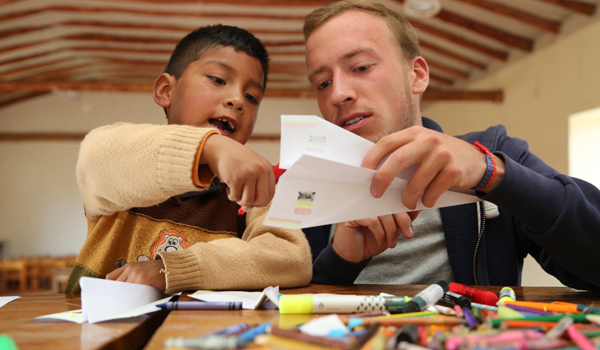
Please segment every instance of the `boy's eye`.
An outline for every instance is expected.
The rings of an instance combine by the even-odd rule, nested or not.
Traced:
[[[258,105],[258,101],[257,98],[256,98],[252,95],[247,93],[246,95],[245,93],[245,96],[248,100],[257,105]]]
[[[329,80],[327,81],[326,81],[322,83],[318,86],[318,91],[324,90],[326,88],[331,84],[331,81]]]
[[[220,85],[224,85],[225,83],[226,82],[222,79],[217,77],[209,76],[207,77],[212,80],[216,83]]]

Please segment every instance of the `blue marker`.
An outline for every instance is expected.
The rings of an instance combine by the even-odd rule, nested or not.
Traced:
[[[211,349],[215,350],[236,349],[244,346],[253,340],[258,335],[266,333],[266,329],[272,327],[271,322],[267,322],[250,329],[243,333],[237,336],[227,335],[221,335],[197,338],[188,338],[182,337],[170,338],[164,343],[165,347],[185,348],[196,349]]]
[[[244,346],[251,341],[257,336],[261,334],[265,334],[267,329],[272,327],[272,323],[270,322],[266,322],[253,328],[245,332],[240,334],[237,338],[237,345],[238,347],[242,347]]]

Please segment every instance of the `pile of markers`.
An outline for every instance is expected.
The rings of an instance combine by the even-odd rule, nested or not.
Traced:
[[[551,303],[524,302],[516,300],[514,291],[508,287],[503,288],[499,296],[492,292],[457,284],[441,281],[428,287],[413,297],[382,295],[378,296],[320,295],[282,295],[279,301],[280,317],[280,327],[267,323],[251,327],[242,323],[228,327],[220,331],[196,338],[171,338],[165,344],[165,348],[232,349],[340,349],[344,350],[423,349],[451,350],[466,349],[581,349],[585,350],[600,349],[600,308],[594,306],[559,302]],[[284,327],[281,323],[285,317],[298,314],[337,314],[344,327],[323,335],[306,334],[303,330],[303,325]]]

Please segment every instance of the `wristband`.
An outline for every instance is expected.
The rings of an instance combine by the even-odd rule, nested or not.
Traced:
[[[486,170],[481,180],[478,185],[472,188],[474,190],[478,192],[483,191],[488,188],[492,181],[495,175],[496,171],[496,164],[495,160],[493,156],[486,147],[482,145],[477,141],[475,141],[474,146],[486,155]]]

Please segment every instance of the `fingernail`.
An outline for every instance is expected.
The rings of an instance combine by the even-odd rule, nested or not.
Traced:
[[[408,233],[408,237],[406,238],[412,238],[414,236],[414,232],[412,226],[409,226],[408,231],[409,231]]]
[[[376,198],[379,198],[380,196],[378,189],[374,187],[371,187],[370,191],[372,196]]]

